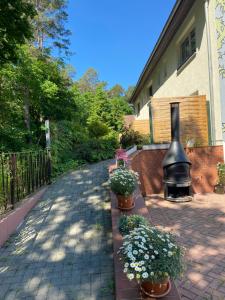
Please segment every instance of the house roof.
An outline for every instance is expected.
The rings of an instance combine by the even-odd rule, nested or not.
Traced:
[[[130,100],[131,103],[135,101],[139,94],[144,84],[151,74],[161,57],[167,48],[171,40],[183,22],[189,11],[196,0],[177,0],[162,31],[154,48],[139,78]]]

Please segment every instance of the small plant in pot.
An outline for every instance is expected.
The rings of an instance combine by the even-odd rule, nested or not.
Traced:
[[[128,235],[130,232],[136,228],[140,227],[140,225],[143,225],[148,226],[149,224],[148,220],[142,216],[134,214],[135,215],[122,215],[119,220],[119,230],[122,236]]]
[[[110,182],[110,186],[112,191],[116,194],[118,202],[118,207],[122,210],[129,210],[133,208],[135,204],[134,203],[133,193],[137,186],[138,180],[138,174],[128,169],[118,168],[111,174],[109,182]]]
[[[174,237],[170,234],[163,232],[155,227],[140,225],[141,226],[131,231],[128,235],[124,236],[123,245],[120,249],[119,253],[124,264],[124,270],[129,280],[136,280],[140,283],[140,287],[143,294],[150,297],[160,298],[169,293],[171,286],[170,279],[176,279],[184,272],[184,248],[177,244]]]
[[[225,163],[220,163],[220,161],[217,165],[218,182],[214,189],[215,192],[219,194],[224,194],[225,192]]]
[[[117,149],[116,152],[116,159],[117,167],[119,168],[123,167],[122,168],[124,167],[125,168],[127,164],[128,160],[128,156],[126,152],[126,150],[122,149]]]

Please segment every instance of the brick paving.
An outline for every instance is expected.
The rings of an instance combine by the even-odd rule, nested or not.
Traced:
[[[107,167],[112,161],[107,161],[85,167],[59,178],[55,183],[51,185],[41,201],[29,214],[17,233],[8,240],[0,250],[0,300],[28,299],[43,300],[47,299],[58,300],[70,299],[77,300],[114,300],[114,281],[113,258],[109,192],[106,183],[108,175]]]
[[[187,269],[182,279],[177,281],[177,286],[180,292],[182,300],[225,300],[225,195],[208,194],[206,195],[196,195],[192,202],[182,203],[172,203],[164,200],[159,196],[153,196],[148,198],[146,202],[149,209],[151,220],[154,224],[164,227],[169,231],[179,234],[179,241],[186,247],[187,251],[186,255],[187,259]]]

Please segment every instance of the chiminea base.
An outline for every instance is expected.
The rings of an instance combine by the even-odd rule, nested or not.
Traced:
[[[175,198],[169,197],[167,197],[166,200],[172,202],[180,203],[185,202],[189,202],[193,200],[193,197],[191,196],[186,196],[182,197]]]
[[[169,184],[165,183],[164,186],[164,198],[169,201],[174,202],[189,202],[193,200],[193,193],[191,185],[188,186],[184,184],[183,186],[178,186],[175,184]]]

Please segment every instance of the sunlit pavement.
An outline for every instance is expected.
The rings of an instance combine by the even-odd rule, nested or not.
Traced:
[[[192,202],[182,203],[172,203],[164,200],[158,196],[148,198],[147,202],[152,222],[157,225],[164,227],[169,231],[179,234],[179,240],[187,248],[187,269],[182,279],[176,282],[181,295],[182,300],[188,299],[193,300],[225,300],[225,195],[209,194],[206,195],[196,195]]]
[[[41,201],[29,214],[18,232],[7,241],[4,247],[0,249],[0,299],[53,299],[96,300],[100,299],[109,300],[114,299],[113,251],[112,247],[111,224],[109,195],[106,182],[108,176],[107,167],[111,162],[107,161],[87,166],[64,176],[51,185]]]

